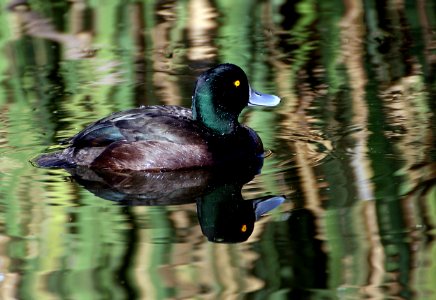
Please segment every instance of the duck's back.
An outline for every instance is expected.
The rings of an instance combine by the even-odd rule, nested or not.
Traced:
[[[71,145],[63,151],[40,156],[35,162],[40,166],[45,167],[64,167],[77,165],[118,170],[170,170],[211,165],[213,161],[212,155],[208,149],[207,142],[209,134],[200,124],[192,119],[192,113],[190,109],[177,106],[148,106],[115,113],[90,125],[66,142]]]
[[[198,123],[192,120],[192,110],[178,106],[147,106],[115,113],[87,126],[87,127],[67,141],[72,146],[78,148],[102,146],[106,146],[112,142],[123,141],[131,142],[136,141],[163,140],[178,143],[189,143],[196,142],[198,134],[191,134],[199,131]]]

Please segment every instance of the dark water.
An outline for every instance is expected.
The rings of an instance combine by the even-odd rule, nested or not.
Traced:
[[[177,299],[181,298],[242,299],[436,299],[436,153],[435,148],[436,50],[436,1],[207,1],[33,1],[0,12],[0,294],[2,299]],[[224,61],[241,65],[256,89],[282,97],[282,103],[274,109],[247,108],[240,120],[256,130],[272,154],[266,159],[260,175],[248,172],[215,175],[204,172],[155,176],[77,173],[34,168],[28,161],[92,122],[115,111],[150,104],[173,104],[189,106],[195,78],[205,69]],[[208,238],[219,242],[248,240],[240,243],[212,243]]]

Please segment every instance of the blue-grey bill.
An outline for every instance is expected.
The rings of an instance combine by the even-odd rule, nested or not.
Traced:
[[[271,107],[276,106],[279,104],[281,99],[277,96],[269,94],[264,94],[257,91],[251,88],[250,87],[249,105],[252,106],[267,106]]]
[[[286,199],[282,196],[274,196],[266,199],[256,200],[253,203],[253,204],[255,211],[256,220],[257,220],[263,215],[276,208],[282,204],[285,200]]]

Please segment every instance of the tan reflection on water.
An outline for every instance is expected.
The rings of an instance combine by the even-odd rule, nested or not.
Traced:
[[[92,33],[82,30],[81,25],[83,22],[84,17],[83,12],[84,7],[83,3],[73,3],[71,10],[71,17],[72,33],[64,33],[57,30],[50,19],[43,17],[40,13],[33,11],[26,5],[22,5],[15,7],[13,16],[17,25],[16,31],[19,39],[24,35],[28,35],[53,41],[57,42],[65,46],[65,59],[78,59],[95,56],[95,49],[92,49],[91,45],[92,41]]]
[[[189,2],[189,6],[188,10],[189,14],[188,23],[188,31],[190,46],[187,51],[188,51],[187,56],[190,61],[203,61],[212,60],[216,55],[216,48],[213,42],[214,36],[210,33],[218,27],[216,20],[218,15],[215,9],[208,0],[194,0]]]
[[[347,73],[350,78],[351,95],[353,107],[353,126],[357,128],[357,132],[352,135],[356,141],[353,151],[353,159],[352,163],[359,195],[359,199],[366,200],[374,199],[373,192],[373,188],[370,181],[372,174],[367,157],[368,149],[367,143],[368,133],[367,123],[368,119],[368,111],[365,100],[365,86],[367,82],[363,64],[364,60],[364,47],[363,42],[366,33],[364,27],[364,13],[362,3],[350,1],[346,2],[347,11],[340,23],[342,36],[341,40],[343,60],[347,68]]]
[[[366,34],[364,20],[364,13],[362,3],[350,1],[346,1],[346,12],[340,23],[341,33],[341,52],[344,63],[347,67],[347,73],[350,78],[350,84],[353,109],[353,126],[357,129],[352,135],[355,140],[354,148],[350,150],[352,153],[352,160],[349,164],[352,166],[359,199],[363,200],[374,200],[373,187],[371,181],[373,175],[368,158],[367,154],[369,150],[367,143],[369,132],[367,127],[368,117],[368,110],[365,98],[365,88],[367,80],[363,65],[364,61],[364,46],[363,41]],[[370,263],[368,267],[366,261],[356,262],[360,265],[360,269],[365,271],[360,274],[360,282],[367,286],[366,293],[372,297],[378,298],[383,296],[379,289],[375,288],[383,283],[384,267],[384,261],[383,250],[379,238],[377,221],[374,217],[376,213],[375,205],[373,201],[369,201],[360,205],[356,211],[356,223],[362,224],[360,229],[368,239],[369,245],[364,247],[364,251]],[[353,279],[356,274],[352,274],[353,268],[351,264],[347,269],[350,270],[350,275],[344,284],[352,286],[356,284]]]

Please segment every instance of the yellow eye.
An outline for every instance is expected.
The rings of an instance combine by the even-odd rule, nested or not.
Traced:
[[[235,87],[239,87],[240,85],[240,81],[239,80],[235,80],[237,81],[233,81],[235,82],[233,83]]]
[[[246,232],[247,230],[247,226],[244,224],[241,228],[241,232]]]

